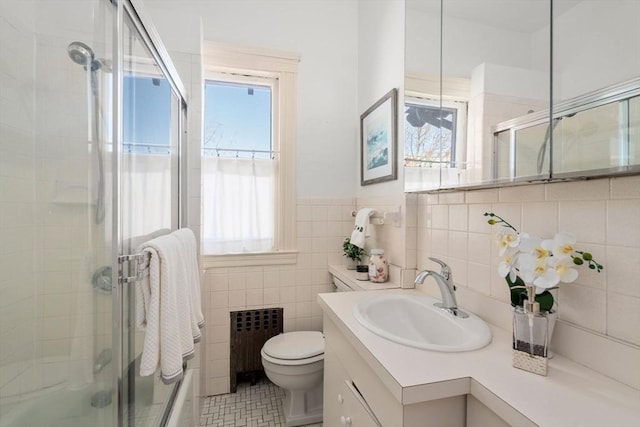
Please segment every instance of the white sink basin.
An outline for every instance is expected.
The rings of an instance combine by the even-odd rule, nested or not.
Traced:
[[[471,313],[468,318],[457,317],[433,305],[438,300],[425,296],[394,294],[380,295],[360,301],[354,309],[354,315],[361,324],[375,334],[400,344],[423,349],[445,352],[461,352],[475,350],[486,346],[491,340],[491,332],[488,326],[483,320]]]

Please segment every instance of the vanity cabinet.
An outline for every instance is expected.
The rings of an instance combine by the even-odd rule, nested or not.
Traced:
[[[373,427],[381,426],[370,409],[367,403],[361,395],[356,385],[350,380],[347,372],[337,357],[332,347],[325,345],[325,358],[324,362],[325,374],[324,400],[325,404],[323,424],[329,426],[335,426],[348,427],[352,426]]]
[[[318,301],[324,313],[325,355],[324,384],[324,425],[330,427],[342,425],[396,427],[406,426],[469,427],[520,427],[586,425],[606,425],[635,426],[640,418],[640,391],[618,382],[558,355],[551,360],[549,375],[544,378],[512,367],[512,333],[496,327],[492,327],[492,342],[480,350],[457,353],[446,353],[422,350],[392,342],[374,334],[359,323],[353,311],[362,302],[381,293],[422,294],[415,290],[327,293],[319,295]]]
[[[325,316],[324,321],[325,347],[324,372],[324,405],[323,424],[328,427],[346,426],[361,427],[396,427],[400,426],[441,427],[466,427],[466,396],[462,395],[405,405],[401,403],[400,399],[393,395],[381,379],[348,341],[329,317]]]

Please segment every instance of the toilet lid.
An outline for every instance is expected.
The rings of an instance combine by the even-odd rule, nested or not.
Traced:
[[[312,331],[297,331],[295,332],[289,332],[278,335],[271,338],[263,345],[263,350],[267,355],[277,359],[292,360],[309,358],[324,353],[324,338],[322,332]]]

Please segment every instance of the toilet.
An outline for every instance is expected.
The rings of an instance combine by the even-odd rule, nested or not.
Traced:
[[[283,333],[267,340],[261,350],[262,363],[265,373],[271,382],[285,390],[285,397],[283,405],[286,426],[289,427],[322,422],[323,404],[324,339],[323,333],[315,331],[298,331]],[[332,274],[332,281],[335,292],[345,292],[368,289],[359,287],[355,289]],[[398,287],[396,285],[376,284],[375,289]]]
[[[323,402],[324,335],[320,332],[313,331],[298,331],[284,333],[270,338],[264,345],[261,351],[262,361],[265,373],[271,382],[285,390],[285,398],[283,404],[285,421],[287,427],[318,423],[322,422]]]

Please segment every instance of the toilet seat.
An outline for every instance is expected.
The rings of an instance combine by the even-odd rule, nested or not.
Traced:
[[[295,331],[281,334],[271,338],[265,343],[261,351],[263,358],[272,363],[283,365],[299,365],[308,364],[323,360],[324,356],[324,337],[321,332],[313,331]]]

